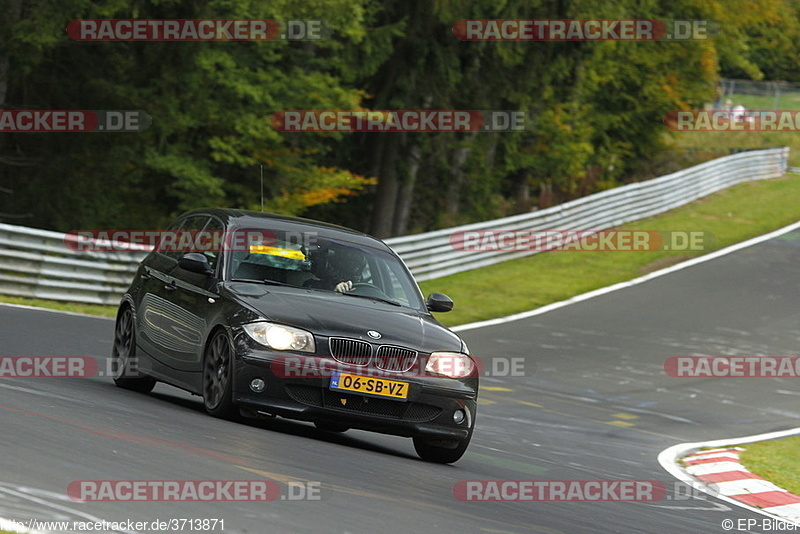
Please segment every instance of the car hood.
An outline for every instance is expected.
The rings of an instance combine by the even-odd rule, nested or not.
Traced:
[[[308,330],[316,335],[345,337],[375,342],[366,332],[373,330],[381,333],[380,344],[396,344],[424,352],[439,350],[459,351],[462,347],[460,338],[427,314],[409,308],[396,306],[365,298],[351,297],[334,292],[310,289],[234,282],[225,284],[232,298],[252,309],[267,320]]]

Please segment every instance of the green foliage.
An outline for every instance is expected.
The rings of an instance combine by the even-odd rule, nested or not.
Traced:
[[[31,216],[8,221],[58,229],[162,226],[178,212],[199,206],[260,207],[260,176],[264,177],[265,207],[278,212],[318,216],[386,236],[497,217],[529,209],[539,202],[558,202],[653,175],[646,171],[665,158],[663,116],[670,110],[697,108],[714,98],[718,75],[795,79],[800,71],[800,0],[476,0],[472,2],[416,0],[210,0],[202,3],[183,0],[0,0],[0,77],[9,58],[7,107],[18,109],[142,109],[154,119],[149,131],[137,134],[10,134],[0,139],[0,185],[14,193],[0,193],[0,214]],[[238,18],[322,20],[332,33],[324,40],[299,42],[72,42],[63,31],[68,21],[82,18]],[[453,23],[465,18],[608,19],[707,19],[719,22],[719,34],[711,40],[682,42],[463,42],[453,37]],[[455,109],[524,111],[528,129],[518,133],[368,134],[277,132],[270,121],[276,111],[293,109]],[[543,190],[550,198],[535,198]]]
[[[720,21],[720,35],[717,40],[720,53],[720,67],[723,78],[739,78],[796,81],[800,80],[800,3],[796,0],[737,0],[719,1],[707,3],[705,7],[710,18]]]

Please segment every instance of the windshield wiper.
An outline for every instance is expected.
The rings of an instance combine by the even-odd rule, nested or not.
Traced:
[[[277,285],[281,286],[298,287],[291,284],[285,283],[267,279],[260,280],[258,279],[244,279],[234,278],[230,281],[241,282],[245,282],[260,283],[270,285]]]
[[[378,301],[392,305],[402,307],[400,303],[386,299],[378,297],[345,292],[340,294],[348,296],[363,298]]]

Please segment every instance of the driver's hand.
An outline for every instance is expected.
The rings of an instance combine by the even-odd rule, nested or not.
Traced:
[[[338,283],[335,287],[335,291],[342,293],[349,291],[353,289],[353,282],[351,281],[345,281]]]

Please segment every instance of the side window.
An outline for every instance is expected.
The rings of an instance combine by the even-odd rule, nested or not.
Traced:
[[[369,261],[365,261],[363,269],[358,273],[359,278],[361,282],[370,283],[375,284],[376,281],[373,278],[372,270],[372,266]]]
[[[198,247],[207,258],[212,269],[216,269],[218,263],[221,255],[221,247],[224,227],[221,221],[212,217],[207,223],[200,234],[197,237]]]
[[[408,306],[410,305],[405,288],[391,268],[387,268],[382,270],[388,283],[386,283],[386,293],[394,299],[404,305]]]
[[[157,248],[160,254],[161,254],[177,261],[179,254],[176,246],[175,239],[186,220],[184,219],[177,221],[168,227],[161,235]]]
[[[187,252],[197,251],[194,240],[198,232],[203,229],[209,221],[209,217],[204,215],[187,217],[182,223],[172,226],[166,231],[162,237],[159,251],[168,257],[177,261],[181,256]]]

